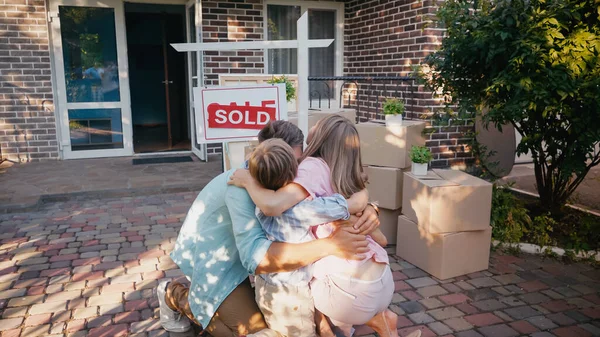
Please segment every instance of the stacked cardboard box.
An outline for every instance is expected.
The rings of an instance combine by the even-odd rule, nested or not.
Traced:
[[[338,114],[346,118],[354,123],[356,122],[356,109],[323,109],[321,110],[309,110],[308,115],[308,129],[312,128],[319,120],[324,118],[332,114]],[[292,123],[298,126],[298,116],[297,112],[289,112],[288,115],[288,120]]]
[[[422,146],[426,143],[422,133],[425,126],[425,122],[415,121],[404,121],[403,126],[393,126],[387,127],[384,123],[374,122],[362,123],[356,125],[360,138],[362,162],[369,179],[368,188],[370,199],[377,202],[380,208],[380,228],[388,240],[388,244],[396,244],[398,217],[401,213],[403,194],[403,174],[410,170],[411,162],[409,158],[409,152],[412,145]]]
[[[441,280],[487,269],[488,265],[491,239],[490,214],[491,210],[492,184],[461,171],[447,170],[434,170],[428,172],[428,176],[415,176],[410,173],[404,173],[402,212],[398,219],[397,248],[397,255]]]

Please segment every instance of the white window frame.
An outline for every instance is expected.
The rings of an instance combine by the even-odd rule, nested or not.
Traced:
[[[296,6],[300,7],[301,11],[300,16],[310,9],[323,9],[336,11],[336,25],[334,46],[335,54],[335,63],[334,76],[343,76],[344,63],[344,21],[345,15],[343,2],[317,1],[283,0],[264,0],[263,5],[263,34],[265,41],[268,37],[268,19],[267,6],[270,5]],[[334,80],[333,93],[331,100],[331,108],[337,108],[338,104],[338,95],[339,83]],[[269,65],[268,62],[268,51],[264,49],[264,73],[268,74]],[[318,99],[313,99],[312,108],[318,108]],[[327,101],[322,99],[321,108],[327,109]]]

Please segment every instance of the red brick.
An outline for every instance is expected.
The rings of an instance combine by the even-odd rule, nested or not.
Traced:
[[[437,335],[428,328],[424,326],[420,325],[422,326],[416,326],[404,328],[398,330],[398,333],[400,337],[405,337],[409,335],[411,333],[417,330],[421,330],[421,337],[436,337]]]
[[[596,307],[592,307],[588,308],[581,310],[581,313],[593,319],[600,319],[600,308]]]
[[[74,267],[88,265],[94,265],[99,264],[102,262],[100,257],[95,257],[91,258],[74,260],[71,265]]]
[[[118,324],[110,326],[94,328],[89,331],[87,337],[124,337],[128,335],[128,324]]]
[[[148,308],[148,303],[146,299],[142,300],[139,300],[129,301],[125,303],[125,311],[132,311],[137,310],[139,311]]]
[[[141,320],[141,316],[139,311],[132,311],[130,312],[126,312],[120,313],[116,315],[114,320],[115,324],[126,323],[136,322]]]
[[[553,330],[552,329],[552,333],[556,335],[558,337],[590,337],[593,335],[588,331],[583,329],[577,326],[572,326],[568,327],[563,327]]]
[[[530,281],[518,284],[516,285],[528,292],[534,292],[546,289],[550,288],[549,287],[549,286],[538,280],[533,280],[535,281]]]
[[[401,295],[409,300],[413,301],[422,299],[422,297],[418,294],[413,291],[404,291],[400,293]]]
[[[404,274],[403,273],[398,271],[395,271],[391,274],[393,274],[393,277],[394,281],[403,280],[407,279],[408,277]]]
[[[405,316],[403,314],[402,316],[398,316],[397,327],[398,328],[403,328],[408,326],[412,326],[414,323]]]
[[[575,308],[575,306],[568,303],[564,300],[553,300],[555,301],[551,301],[544,303],[542,303],[541,306],[550,311],[555,312],[561,312],[573,309]]]
[[[463,318],[473,325],[479,327],[487,326],[496,324],[501,323],[503,323],[503,320],[496,316],[490,313],[485,313],[481,314],[478,314],[474,315],[466,316]]]
[[[40,276],[43,277],[52,277],[60,275],[69,275],[72,269],[70,268],[59,268],[55,269],[50,269],[41,271]]]
[[[412,289],[410,285],[403,281],[395,281],[395,292]]]
[[[517,331],[522,334],[529,334],[538,331],[538,329],[527,321],[517,321],[515,322],[509,323],[510,326]]]
[[[24,327],[25,326],[32,326],[43,325],[49,323],[51,318],[51,314],[47,313],[49,314],[44,314],[32,315],[28,317],[25,321]]]
[[[39,295],[44,293],[45,286],[37,286],[36,287],[32,287],[28,289],[27,294],[28,295]]]
[[[105,271],[99,271],[95,272],[91,272],[74,274],[72,277],[73,282],[85,280],[91,280],[103,278],[104,272]]]
[[[466,303],[462,303],[457,305],[456,304],[456,308],[465,313],[469,315],[472,314],[478,313],[479,311],[478,309],[473,306]]]

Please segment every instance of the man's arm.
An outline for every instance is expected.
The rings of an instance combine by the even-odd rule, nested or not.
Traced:
[[[351,227],[342,227],[336,229],[332,236],[322,239],[315,240],[310,242],[295,244],[290,243],[274,242],[269,248],[263,259],[258,265],[255,271],[256,274],[283,272],[292,271],[311,264],[320,259],[330,255],[334,255],[344,259],[362,259],[364,254],[368,252],[367,242],[364,235],[358,234],[358,230],[356,230]]]

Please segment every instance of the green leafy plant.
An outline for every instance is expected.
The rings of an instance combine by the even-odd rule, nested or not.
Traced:
[[[414,163],[421,164],[425,164],[429,163],[432,159],[432,155],[429,149],[425,146],[415,146],[413,145],[410,152],[410,157],[412,162]]]
[[[384,102],[383,107],[383,114],[386,115],[400,115],[404,114],[405,110],[405,106],[403,102],[400,100],[396,98],[389,98]]]
[[[494,184],[492,188],[492,203],[490,223],[492,227],[492,237],[501,242],[510,244],[518,244],[531,224],[531,220],[524,205],[511,191],[504,187]]]
[[[551,238],[550,234],[558,224],[554,219],[550,217],[550,214],[543,214],[545,215],[536,216],[533,220],[532,227],[528,236],[529,236],[531,242],[543,248],[555,244]]]
[[[275,76],[271,79],[267,81],[267,83],[272,84],[280,83],[284,83],[286,88],[286,98],[287,102],[289,102],[296,97],[296,88],[295,88],[293,83],[287,76],[283,75],[279,77]]]
[[[425,61],[427,67],[420,76],[431,90],[445,97],[451,97],[447,104],[458,110],[458,115],[479,112],[486,108],[487,112],[482,117],[485,124],[493,123],[496,127],[510,123],[523,137],[517,148],[519,155],[528,151],[532,155],[540,204],[546,211],[557,213],[582,181],[591,168],[600,164],[600,151],[594,149],[600,138],[600,27],[600,13],[597,0],[513,0],[505,1],[483,0],[449,0],[443,2],[437,13],[440,25],[447,29],[441,48],[427,57]]]

